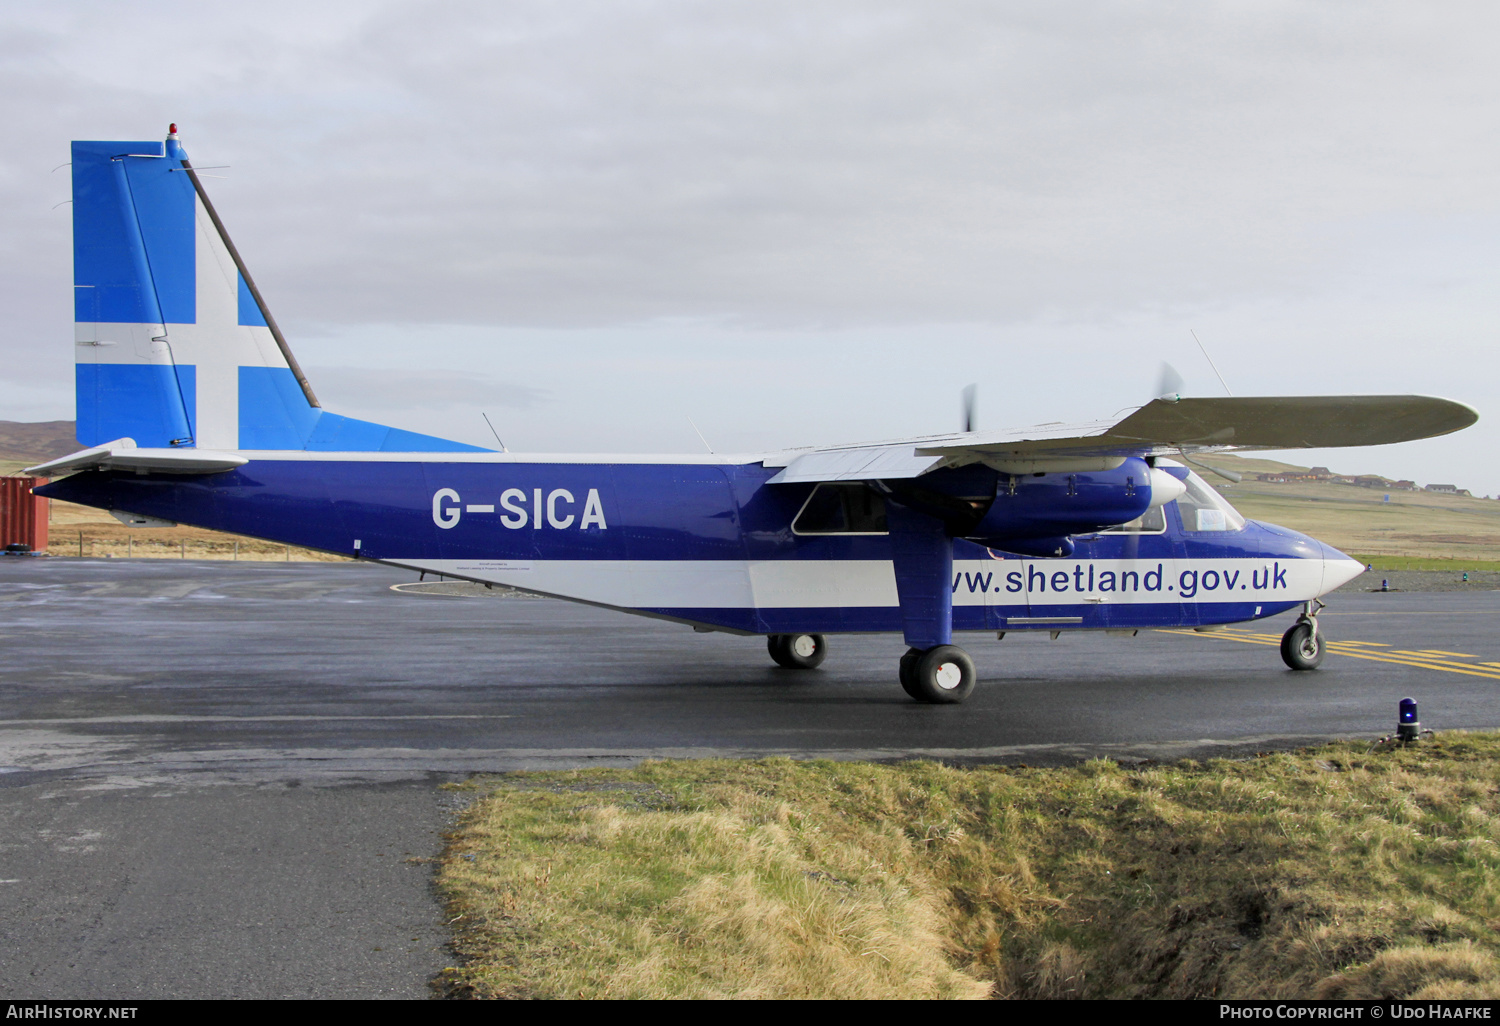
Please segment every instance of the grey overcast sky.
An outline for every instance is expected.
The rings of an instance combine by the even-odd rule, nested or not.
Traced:
[[[1236,394],[1423,392],[1468,401],[1483,419],[1460,435],[1385,449],[1288,454],[1289,459],[1500,493],[1495,345],[1500,312],[1499,6],[1485,3],[943,2],[349,2],[224,4],[10,1],[0,7],[0,106],[8,140],[0,155],[0,420],[72,417],[70,222],[68,140],[159,138],[174,120],[195,163],[230,166],[207,184],[254,275],[329,409],[484,444],[486,410],[511,448],[536,451],[699,450],[689,417],[719,452],[873,439],[957,428],[962,386],[978,382],[981,427],[1106,417],[1151,397],[1162,360],[1175,365],[1193,395],[1222,392],[1189,332],[1196,330]]]

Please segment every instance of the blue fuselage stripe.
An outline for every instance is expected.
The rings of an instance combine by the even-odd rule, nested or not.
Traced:
[[[758,465],[325,460],[257,458],[235,471],[195,477],[89,472],[52,483],[43,492],[67,500],[349,555],[357,538],[362,556],[407,563],[472,560],[561,563],[569,561],[740,561],[891,561],[889,536],[796,536],[789,527],[813,485],[765,485],[775,471]],[[1156,535],[1101,535],[1080,538],[1072,559],[1056,562],[1002,557],[976,544],[955,541],[954,630],[1019,629],[1008,620],[1026,616],[1082,616],[1075,626],[1119,628],[1234,622],[1279,612],[1294,602],[1279,578],[1294,560],[1323,558],[1317,544],[1297,534],[1251,526],[1209,537],[1184,533],[1171,508],[1170,531]],[[755,608],[748,602],[708,608],[631,604],[642,611],[746,631],[881,631],[902,629],[899,606],[821,605]],[[1229,571],[1189,569],[1192,560],[1244,560]],[[1103,567],[1122,559],[1135,569],[1120,574]]]

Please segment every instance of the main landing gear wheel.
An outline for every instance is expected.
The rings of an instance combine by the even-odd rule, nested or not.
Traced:
[[[813,669],[820,665],[826,656],[826,642],[823,635],[815,634],[786,634],[784,635],[769,635],[767,639],[768,651],[772,658],[779,666],[790,669]]]
[[[943,645],[926,650],[911,649],[900,661],[900,674],[902,686],[908,695],[920,702],[935,704],[956,704],[965,700],[973,691],[976,679],[975,667],[968,654],[957,646]]]
[[[1323,660],[1325,652],[1322,636],[1314,623],[1300,620],[1283,634],[1280,646],[1281,655],[1286,665],[1293,670],[1311,670],[1317,668]]]
[[[913,682],[913,668],[916,662],[923,654],[923,650],[915,648],[910,648],[901,658],[899,664],[899,679],[903,689],[910,698],[921,700]]]

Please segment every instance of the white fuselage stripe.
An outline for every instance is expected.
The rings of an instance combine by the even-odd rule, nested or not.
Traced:
[[[894,607],[899,604],[892,563],[878,560],[723,560],[719,561],[410,559],[381,555],[381,560],[415,569],[622,608],[831,608]],[[1205,604],[1301,602],[1325,592],[1324,559],[1247,558],[1241,559],[1106,560],[955,560],[954,606],[991,606],[1193,603]],[[1352,576],[1340,573],[1333,587]]]

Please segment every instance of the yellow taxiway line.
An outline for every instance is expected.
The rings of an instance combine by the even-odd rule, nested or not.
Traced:
[[[1472,655],[1435,650],[1404,650],[1394,649],[1384,643],[1360,641],[1327,641],[1324,646],[1329,653],[1356,658],[1500,680],[1500,663],[1460,663],[1449,657],[1478,658]],[[1229,628],[1217,631],[1200,632],[1189,629],[1169,629],[1161,632],[1279,647],[1282,636]]]

